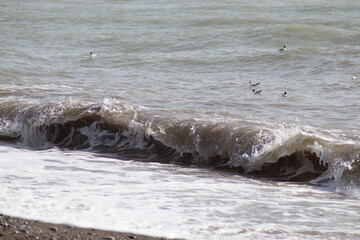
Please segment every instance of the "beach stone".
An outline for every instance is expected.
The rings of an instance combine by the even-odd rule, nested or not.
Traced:
[[[27,229],[29,227],[26,225],[22,225],[18,227],[21,229]]]
[[[101,239],[103,240],[115,240],[115,238],[111,236],[106,236]]]
[[[21,228],[18,230],[23,233],[28,234],[29,232],[27,229]]]
[[[0,226],[4,228],[8,228],[9,226],[9,224],[5,222],[0,222]]]

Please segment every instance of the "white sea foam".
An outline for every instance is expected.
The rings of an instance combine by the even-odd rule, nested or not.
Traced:
[[[250,239],[256,237],[275,239],[282,237],[289,239],[308,238],[315,239],[330,236],[357,236],[358,229],[356,212],[360,210],[355,200],[347,199],[324,189],[301,185],[261,181],[204,170],[176,166],[125,161],[99,157],[90,153],[61,151],[54,148],[49,150],[37,151],[1,145],[0,153],[3,157],[5,153],[8,158],[1,158],[0,165],[1,203],[0,212],[16,216],[61,223],[67,223],[85,227],[96,227],[113,230],[134,232],[161,236],[191,239]],[[337,224],[327,224],[335,218]]]

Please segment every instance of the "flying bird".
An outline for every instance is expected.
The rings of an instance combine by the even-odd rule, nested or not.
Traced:
[[[260,83],[261,82],[253,83],[250,81],[249,80],[250,86],[254,87],[259,85]]]
[[[261,94],[262,90],[259,90],[253,89],[253,93],[256,94]]]

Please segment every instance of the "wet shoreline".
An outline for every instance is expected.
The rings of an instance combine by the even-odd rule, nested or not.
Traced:
[[[147,236],[131,233],[125,233],[112,231],[108,231],[91,228],[82,228],[64,224],[57,224],[49,223],[33,220],[29,220],[0,214],[0,240],[4,239],[9,240],[27,239],[29,240],[38,239],[61,240],[128,240],[132,239],[141,240],[166,240],[169,238]]]

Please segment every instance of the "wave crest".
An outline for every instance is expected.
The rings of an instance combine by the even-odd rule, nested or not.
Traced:
[[[144,108],[134,106],[107,98],[102,104],[87,104],[75,102],[61,102],[42,104],[21,104],[14,102],[9,102],[0,106],[1,121],[0,126],[0,134],[3,140],[10,138],[20,139],[23,143],[36,148],[48,148],[54,146],[71,149],[79,149],[93,151],[117,158],[201,166],[244,173],[262,177],[294,181],[329,181],[337,178],[336,167],[341,163],[351,162],[354,169],[359,169],[359,144],[350,141],[345,142],[314,130],[305,130],[298,126],[277,125],[240,119],[211,118],[207,116],[192,118],[173,116],[171,112],[152,112]],[[344,180],[347,176],[358,181],[357,170],[343,167],[339,178]]]

